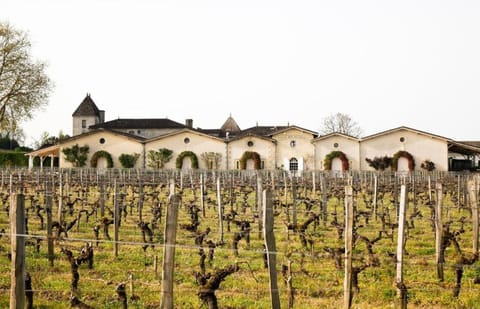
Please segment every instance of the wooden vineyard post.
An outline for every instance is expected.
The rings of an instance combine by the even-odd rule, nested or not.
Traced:
[[[202,214],[205,219],[206,213],[205,207],[204,190],[204,178],[203,174],[204,173],[200,174],[200,203],[202,211]]]
[[[100,201],[99,199],[100,205],[100,218],[101,216],[102,220],[105,215],[105,182],[103,177],[102,177],[99,179],[100,183],[99,189],[100,191]]]
[[[10,217],[11,261],[11,278],[10,301],[10,309],[23,309],[25,306],[25,212],[24,195],[22,194],[12,193],[10,197]]]
[[[345,264],[344,287],[344,309],[349,309],[350,308],[353,296],[352,293],[352,260],[353,238],[353,225],[354,221],[353,198],[353,190],[351,186],[346,186],[345,189]]]
[[[219,230],[219,243],[223,244],[224,242],[224,238],[223,219],[223,209],[222,202],[220,176],[219,178],[218,176],[216,185],[217,191],[217,196],[218,210]]]
[[[376,175],[374,175],[374,189],[372,201],[373,203],[373,216],[376,221],[377,219],[377,210],[378,192],[378,176]]]
[[[405,233],[405,228],[406,202],[406,184],[401,185],[398,224],[397,251],[396,262],[396,280],[397,294],[400,300],[401,304],[400,308],[405,309],[407,308],[407,289],[403,281],[403,259],[404,255]]]
[[[263,208],[264,210],[263,203],[263,179],[261,174],[257,172],[257,178],[256,176],[257,184],[257,202],[256,200],[258,215],[258,221],[259,227],[258,234],[260,240],[262,236],[263,224]]]
[[[162,278],[162,296],[160,308],[165,309],[173,309],[173,284],[174,270],[175,248],[177,227],[178,215],[178,209],[182,200],[179,195],[173,194],[175,195],[170,196],[167,208],[165,229],[164,232],[164,248],[163,255]]]
[[[297,181],[295,176],[292,176],[292,222],[293,226],[297,226],[297,185]]]
[[[175,180],[174,178],[170,178],[169,181],[169,195],[167,196],[171,197],[176,194],[175,187]]]
[[[119,224],[120,217],[118,201],[118,189],[117,182],[118,181],[114,180],[114,193],[113,200],[114,206],[113,204],[114,211],[114,215],[113,213],[114,219],[114,256],[118,258],[118,252]]]
[[[312,171],[312,196],[311,194],[312,199],[314,199],[316,195],[316,175],[315,171]]]
[[[180,191],[183,191],[183,171],[180,171]]]
[[[231,174],[230,175],[229,192],[229,196],[230,212],[233,212],[234,210],[234,177],[233,173]]]
[[[275,309],[280,308],[280,300],[279,295],[276,268],[276,248],[274,230],[274,219],[272,198],[270,190],[266,189],[263,192],[263,200],[262,204],[263,208],[263,230],[265,242],[265,246],[267,257],[267,261],[269,273],[270,283],[271,308]]]
[[[429,202],[431,206],[432,200],[432,194],[431,181],[431,177],[429,174],[428,179],[428,192]]]
[[[286,173],[284,170],[283,174],[284,186],[284,202],[286,214],[286,219],[289,224],[290,221],[289,209],[288,200],[288,185],[287,180]]]
[[[442,249],[443,235],[442,211],[443,196],[442,184],[437,182],[436,188],[437,202],[435,210],[435,243],[436,253],[437,273],[437,277],[442,283],[444,279],[443,267],[444,263],[444,250]]]
[[[47,220],[47,242],[48,258],[50,266],[53,267],[54,265],[54,244],[52,232],[52,187],[47,181],[45,184],[45,209]]]
[[[62,177],[62,173],[60,170],[59,177],[59,187],[58,206],[58,221],[60,225],[62,224],[63,220],[63,188]]]
[[[325,177],[322,174],[320,177],[320,184],[322,195],[322,215],[325,226],[326,225],[328,218],[328,213],[327,208],[328,198],[326,190],[327,190],[327,186]]]
[[[271,172],[271,186],[272,194],[275,194],[276,190],[276,176],[274,172]]]
[[[478,254],[478,250],[479,230],[479,218],[477,198],[476,187],[476,183],[475,179],[473,179],[468,181],[468,186],[470,206],[472,211],[472,217],[473,239],[473,254]]]
[[[142,180],[142,179],[140,176],[139,183],[139,193],[137,209],[138,211],[139,221],[143,221],[143,213],[144,195],[144,188]]]

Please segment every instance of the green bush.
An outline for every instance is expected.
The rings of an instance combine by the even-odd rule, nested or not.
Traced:
[[[0,166],[5,167],[21,167],[28,166],[28,158],[25,154],[25,152],[5,151],[0,151]]]
[[[123,168],[132,168],[135,166],[136,162],[140,155],[141,154],[136,153],[132,154],[126,154],[124,153],[119,156],[119,160]]]

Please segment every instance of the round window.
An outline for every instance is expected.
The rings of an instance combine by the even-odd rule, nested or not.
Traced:
[[[248,141],[247,143],[248,147],[252,147],[254,145],[253,141]]]
[[[103,144],[107,141],[103,138],[100,138],[99,141],[100,144]]]
[[[334,143],[333,146],[334,148],[338,148],[339,144],[338,143]]]
[[[405,138],[404,137],[400,137],[400,142],[404,142],[405,140]]]
[[[295,147],[296,145],[296,141],[294,140],[293,139],[290,143],[290,147]]]
[[[187,137],[185,138],[184,139],[184,143],[186,144],[190,143],[190,139]]]

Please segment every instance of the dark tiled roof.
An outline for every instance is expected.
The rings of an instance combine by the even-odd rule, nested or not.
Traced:
[[[110,129],[163,129],[169,128],[179,129],[187,127],[183,124],[173,121],[169,119],[164,118],[162,119],[117,119],[93,125],[88,128],[93,129],[101,128]]]
[[[220,129],[204,129],[198,128],[195,130],[205,134],[212,136],[219,137],[225,137],[225,132]]]
[[[140,142],[144,141],[147,139],[146,138],[132,134],[120,131],[111,130],[109,129],[99,128],[94,130],[93,130],[77,135],[71,137],[61,141],[60,144],[65,143],[63,142],[71,141],[87,136],[95,134],[101,132],[108,132],[115,135],[119,135],[132,139],[136,140]]]
[[[83,101],[81,103],[77,108],[72,115],[73,116],[99,116],[100,112],[100,111],[92,99],[91,100],[90,94],[87,94]]]
[[[249,134],[253,134],[262,136],[266,136],[270,137],[278,131],[288,128],[288,126],[256,126],[254,127],[248,128],[244,130],[239,134],[236,135],[239,136]]]

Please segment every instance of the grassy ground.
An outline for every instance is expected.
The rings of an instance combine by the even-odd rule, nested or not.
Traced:
[[[134,210],[121,221],[119,253],[115,258],[113,243],[104,239],[101,232],[99,246],[94,245],[94,268],[90,270],[83,263],[79,268],[80,279],[75,295],[84,302],[96,308],[121,308],[115,289],[118,284],[126,282],[129,308],[158,308],[161,298],[161,271],[164,216],[159,227],[154,230],[155,247],[143,251],[141,231],[138,226],[138,212]],[[282,307],[287,308],[289,292],[282,273],[282,265],[292,264],[295,308],[339,308],[343,306],[343,268],[337,269],[333,258],[326,252],[325,248],[343,248],[344,240],[338,238],[337,229],[331,224],[333,213],[337,213],[338,222],[343,223],[343,201],[331,196],[328,203],[329,218],[314,229],[313,224],[308,227],[306,235],[313,248],[303,248],[298,235],[290,231],[288,236],[285,223],[287,219],[283,207],[277,206],[278,214],[275,218],[275,230],[277,249],[278,284]],[[477,308],[480,301],[479,286],[473,283],[480,272],[478,263],[465,268],[462,288],[458,298],[453,297],[455,253],[451,245],[446,251],[445,280],[439,283],[436,272],[434,232],[430,218],[431,210],[426,204],[426,194],[417,196],[417,205],[421,215],[413,220],[415,227],[408,229],[404,267],[404,280],[407,287],[409,308]],[[263,241],[259,236],[257,223],[252,223],[251,242],[249,248],[244,239],[239,242],[239,255],[235,256],[232,246],[233,233],[239,230],[235,224],[228,233],[225,222],[224,245],[216,248],[213,262],[205,264],[207,272],[213,272],[238,262],[241,269],[225,278],[216,293],[220,308],[270,308],[269,277],[263,263]],[[86,241],[95,242],[93,228],[97,222],[92,216],[88,223],[82,216],[79,227],[75,226],[69,233],[70,240],[57,240],[55,246],[55,263],[53,268],[48,264],[46,240],[42,240],[38,254],[33,246],[27,246],[26,269],[32,277],[35,308],[70,308],[69,301],[72,294],[70,284],[72,277],[69,263],[60,248],[70,249],[76,256]],[[352,308],[395,308],[399,306],[395,284],[395,261],[392,257],[396,250],[396,229],[390,237],[384,237],[374,244],[373,250],[380,263],[361,272],[358,277],[358,289],[353,298]],[[195,272],[200,271],[198,248],[194,243],[194,234],[180,227],[191,222],[185,206],[194,201],[191,190],[183,190],[183,205],[179,213],[174,278],[174,300],[176,308],[201,308],[202,304],[198,296],[199,287],[195,279]],[[7,255],[11,243],[7,234],[0,239],[0,309],[9,307],[10,265]],[[465,232],[459,236],[460,246],[467,252],[472,248],[472,236],[469,212],[455,207],[447,193],[445,197],[445,209],[449,209],[448,216],[452,221],[451,230],[460,229],[459,217],[466,217]],[[206,209],[206,218],[201,217],[198,231],[205,231],[209,226],[212,230],[205,240],[218,241],[219,237],[215,192],[209,191],[210,202]],[[237,219],[253,220],[255,195],[236,190],[239,197],[233,207],[239,212]],[[368,223],[362,218],[356,224],[358,233],[370,239],[374,239],[382,228],[381,220],[370,217]],[[370,257],[364,242],[357,241],[354,253],[354,266],[365,265]],[[379,204],[378,212],[386,213],[395,222],[395,206],[391,195],[385,194]],[[40,220],[30,211],[28,228],[31,235],[46,236],[46,230],[40,230]],[[371,211],[370,194],[355,195],[356,210]],[[149,222],[151,218],[152,196],[145,198],[144,220]],[[9,230],[8,217],[3,204],[0,214],[0,227]],[[298,223],[302,223],[309,217],[302,202],[298,206]],[[122,188],[126,204],[137,199],[131,188]],[[93,204],[98,197],[97,189],[92,188],[87,201]],[[318,214],[321,196],[317,194],[312,211]],[[168,190],[164,187],[159,199],[166,204]],[[241,212],[244,194],[248,203],[245,213]],[[406,217],[413,213],[414,204],[410,203]],[[69,222],[77,216],[66,214],[65,220]],[[276,196],[283,201],[283,191],[277,191]],[[44,204],[41,195],[35,203]],[[111,197],[106,205],[112,210]],[[136,299],[132,299],[131,281]],[[146,188],[145,193],[150,193],[153,189]],[[72,199],[77,198],[77,193],[72,193]],[[76,203],[77,212],[82,203]],[[225,212],[231,207],[225,203]],[[26,207],[32,206],[27,198]],[[113,226],[109,232],[113,238]]]

